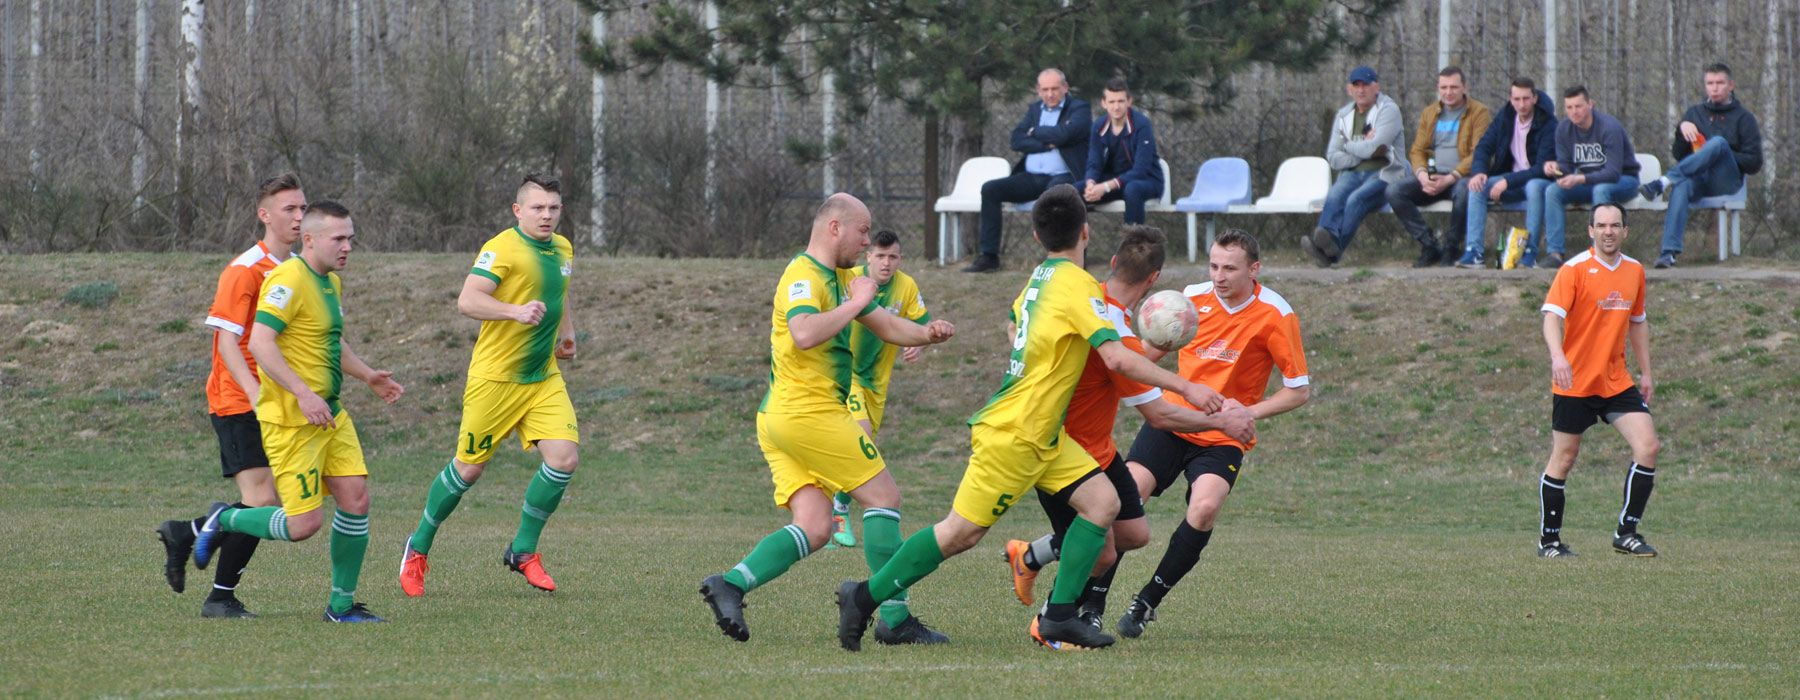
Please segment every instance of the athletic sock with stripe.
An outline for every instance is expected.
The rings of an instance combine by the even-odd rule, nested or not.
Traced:
[[[428,555],[438,529],[459,504],[462,497],[471,487],[455,468],[455,462],[451,461],[432,481],[420,521],[410,538],[410,545],[413,550]]]
[[[1624,489],[1623,502],[1616,534],[1621,536],[1635,533],[1644,513],[1654,485],[1655,467],[1645,467],[1633,462],[1630,467]]]
[[[865,509],[862,516],[865,556],[871,575],[880,570],[897,552],[902,542],[899,525],[900,514],[897,509],[873,507]],[[898,627],[910,617],[907,592],[902,590],[897,596],[880,604],[880,614],[890,629]]]
[[[288,531],[287,517],[284,509],[280,505],[254,508],[231,508],[221,512],[218,521],[219,530],[228,533],[239,533],[262,539],[292,541]]]
[[[1071,523],[1064,536],[1061,550],[1062,566],[1058,571],[1045,611],[1045,618],[1054,621],[1066,620],[1074,616],[1076,601],[1087,589],[1088,576],[1105,544],[1106,529],[1078,515]]]
[[[559,506],[573,473],[559,471],[543,463],[526,490],[519,529],[512,544],[512,551],[516,554],[536,553],[540,535],[547,520]]]
[[[794,564],[812,552],[804,531],[797,525],[790,524],[764,537],[739,564],[723,574],[724,580],[746,592],[765,584],[784,573]]]
[[[1557,479],[1546,474],[1540,478],[1540,511],[1541,519],[1540,545],[1549,546],[1560,543],[1560,534],[1564,513],[1566,479]]]
[[[369,519],[367,514],[353,514],[337,509],[332,524],[330,551],[332,588],[328,604],[334,613],[343,613],[349,610],[353,603],[369,540]]]

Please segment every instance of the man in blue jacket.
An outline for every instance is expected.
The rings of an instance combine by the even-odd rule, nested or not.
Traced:
[[[1762,139],[1757,119],[1735,99],[1735,83],[1726,64],[1716,63],[1704,68],[1703,82],[1707,99],[1687,109],[1673,139],[1672,154],[1675,164],[1664,177],[1644,185],[1640,192],[1648,200],[1668,192],[1661,254],[1655,262],[1656,269],[1673,267],[1683,247],[1683,238],[1691,198],[1733,194],[1743,187],[1745,176],[1759,172],[1763,161]]]
[[[1615,117],[1595,109],[1585,87],[1578,84],[1563,91],[1565,118],[1558,122],[1555,133],[1556,159],[1545,164],[1545,175],[1555,180],[1535,181],[1527,185],[1542,191],[1543,242],[1545,258],[1539,266],[1536,255],[1537,231],[1533,233],[1521,263],[1524,267],[1560,268],[1564,261],[1565,206],[1569,203],[1623,203],[1637,196],[1639,165],[1627,131]]]
[[[1053,185],[1072,183],[1085,172],[1092,118],[1089,104],[1082,100],[1068,96],[1068,82],[1061,70],[1046,68],[1037,75],[1037,93],[1041,100],[1031,105],[1025,116],[1011,133],[1010,148],[1022,154],[1010,176],[985,183],[981,189],[980,254],[963,272],[990,272],[998,270],[1002,236],[1001,208],[1003,204],[1033,201]]]
[[[1532,78],[1518,77],[1511,84],[1508,103],[1489,124],[1474,152],[1469,183],[1465,250],[1456,265],[1467,270],[1484,268],[1485,223],[1490,203],[1516,203],[1533,194],[1527,183],[1544,178],[1544,165],[1555,157],[1554,128],[1556,121],[1550,97],[1536,87]],[[1527,201],[1527,229],[1534,232],[1543,230],[1542,188],[1535,191],[1536,201]]]
[[[1145,223],[1145,203],[1162,195],[1165,186],[1152,125],[1147,115],[1133,108],[1128,85],[1124,78],[1114,77],[1104,86],[1102,106],[1108,119],[1098,126],[1089,139],[1085,178],[1076,186],[1089,206],[1123,198],[1125,204],[1124,223],[1128,225]]]

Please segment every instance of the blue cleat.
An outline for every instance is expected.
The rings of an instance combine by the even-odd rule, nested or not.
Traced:
[[[328,605],[323,614],[324,621],[338,623],[378,623],[387,622],[384,618],[374,615],[363,603],[353,603],[349,609],[342,613],[335,613]]]
[[[195,534],[193,545],[193,557],[196,568],[204,570],[209,564],[212,557],[221,532],[218,521],[219,515],[230,506],[223,502],[214,502],[209,508],[203,524]]]

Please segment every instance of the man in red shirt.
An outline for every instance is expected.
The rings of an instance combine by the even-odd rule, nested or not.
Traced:
[[[234,480],[241,495],[237,508],[279,505],[253,404],[260,388],[255,363],[246,346],[264,276],[289,257],[300,236],[300,222],[307,209],[307,201],[295,174],[285,173],[266,179],[259,185],[257,216],[263,225],[263,239],[232,260],[221,274],[205,323],[213,332],[211,369],[206,386],[209,414],[219,441],[223,477]],[[254,618],[233,593],[260,540],[246,535],[227,533],[213,550],[220,552],[213,587],[202,607],[203,618]],[[165,547],[165,578],[177,594],[185,589],[186,562],[205,515],[192,520],[166,520],[156,530]],[[205,569],[210,561],[195,557],[195,567]]]
[[[1615,203],[1601,203],[1594,206],[1589,231],[1595,245],[1561,265],[1544,303],[1544,335],[1551,358],[1553,405],[1553,447],[1540,484],[1541,523],[1538,556],[1547,558],[1576,556],[1559,538],[1564,512],[1566,478],[1579,451],[1582,433],[1600,419],[1612,425],[1625,437],[1633,454],[1613,542],[1615,552],[1650,558],[1658,553],[1636,532],[1654,484],[1655,460],[1660,447],[1648,406],[1653,390],[1645,300],[1644,266],[1620,251],[1628,232],[1624,210]],[[1628,338],[1633,348],[1640,378],[1634,383],[1627,371],[1624,350]]]

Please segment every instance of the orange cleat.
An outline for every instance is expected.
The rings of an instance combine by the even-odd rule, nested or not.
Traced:
[[[1004,557],[1009,564],[1015,595],[1022,604],[1028,606],[1032,605],[1034,600],[1033,588],[1038,572],[1026,566],[1024,556],[1030,547],[1030,543],[1017,539],[1006,542]]]
[[[410,546],[411,538],[409,537],[403,551],[403,559],[399,575],[400,585],[406,596],[413,597],[421,597],[424,593],[424,580],[429,568],[426,555],[418,552]]]
[[[540,555],[536,553],[515,554],[509,545],[505,551],[503,560],[509,569],[522,574],[531,586],[548,592],[556,590],[556,584],[543,568]]]

